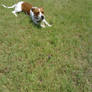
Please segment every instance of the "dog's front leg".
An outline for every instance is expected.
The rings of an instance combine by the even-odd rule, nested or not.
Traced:
[[[53,25],[50,25],[44,18],[43,22],[50,27]]]
[[[36,25],[40,25],[42,28],[46,28],[45,27],[44,23],[38,23],[37,21],[33,20],[33,21]]]
[[[42,21],[40,25],[42,28],[45,28],[46,26],[43,21]]]
[[[38,24],[38,22],[34,20],[33,21],[37,26]]]

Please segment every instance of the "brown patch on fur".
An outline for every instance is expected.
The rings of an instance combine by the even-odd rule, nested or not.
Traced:
[[[22,5],[22,11],[28,14],[29,16],[30,14],[30,10],[32,7],[32,5],[26,2],[25,1]]]
[[[33,11],[35,16],[38,16],[40,12],[38,8],[32,8],[32,12]]]
[[[44,9],[42,8],[40,8],[41,13],[44,14]]]

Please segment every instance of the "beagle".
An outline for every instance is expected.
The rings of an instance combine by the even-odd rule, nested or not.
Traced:
[[[22,12],[23,12],[29,15],[34,23],[41,26],[41,27],[45,28],[46,26],[46,25],[50,27],[52,26],[45,20],[44,11],[44,9],[43,8],[33,7],[32,4],[31,4],[27,2],[22,1],[18,2],[18,3],[13,5],[9,7],[8,7],[3,4],[2,5],[3,7],[8,8],[15,8],[14,11],[11,12],[17,17],[17,14],[15,13]]]

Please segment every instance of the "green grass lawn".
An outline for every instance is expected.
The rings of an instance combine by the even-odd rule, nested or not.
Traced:
[[[31,3],[35,6],[42,7],[44,7],[46,18],[49,23],[52,24],[52,27],[42,28],[40,28],[35,25],[31,22],[30,23],[30,18],[23,13],[19,13],[17,18],[11,13],[13,9],[7,9],[0,6],[0,92],[92,92],[92,0],[24,0]],[[0,4],[4,4],[10,6],[21,0],[0,0]]]

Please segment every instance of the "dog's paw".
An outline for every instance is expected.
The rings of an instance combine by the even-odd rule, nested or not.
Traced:
[[[41,25],[42,29],[43,28],[47,27],[45,25]]]
[[[52,25],[47,25],[50,27],[52,27]]]

